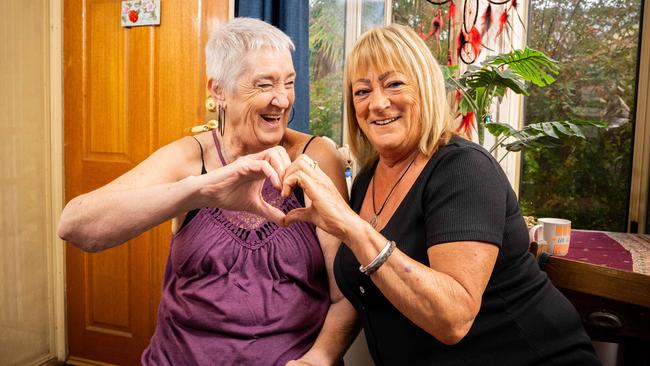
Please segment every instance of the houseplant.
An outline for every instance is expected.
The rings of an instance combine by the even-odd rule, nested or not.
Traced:
[[[564,136],[585,137],[579,126],[583,125],[600,126],[594,122],[577,120],[567,121],[550,121],[531,123],[518,130],[509,124],[493,121],[490,111],[494,104],[498,104],[509,90],[518,94],[529,95],[527,82],[541,88],[554,82],[559,69],[556,61],[551,59],[543,53],[529,48],[514,50],[508,53],[488,57],[479,65],[468,65],[466,71],[459,76],[454,76],[457,66],[443,68],[447,84],[448,91],[455,95],[455,106],[457,117],[462,119],[458,128],[471,137],[472,130],[476,129],[479,144],[483,144],[486,129],[496,139],[489,151],[495,154],[497,147],[503,147],[508,152],[519,151],[525,147],[532,147],[536,148],[553,145],[554,141]]]

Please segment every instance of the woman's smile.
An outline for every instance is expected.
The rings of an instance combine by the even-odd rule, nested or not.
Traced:
[[[380,119],[369,122],[372,124],[380,126],[385,126],[391,124],[391,123],[396,121],[401,118],[401,116],[397,116],[397,117],[388,118],[384,119]]]
[[[283,113],[277,113],[273,114],[267,113],[269,114],[260,114],[261,118],[267,122],[274,124],[276,124],[280,123]]]

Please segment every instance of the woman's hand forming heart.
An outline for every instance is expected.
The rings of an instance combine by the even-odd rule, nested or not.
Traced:
[[[358,217],[349,206],[329,177],[325,174],[311,158],[303,154],[286,169],[282,187],[282,196],[287,197],[296,186],[300,186],[311,201],[310,207],[295,209],[289,212],[284,219],[284,225],[289,225],[298,221],[307,221],[311,222],[327,232],[343,241],[347,239],[348,224]]]
[[[268,177],[276,189],[282,189],[282,180],[285,175],[285,170],[292,163],[284,147],[277,146],[258,153],[243,156],[229,164],[197,178],[197,182],[200,186],[199,191],[199,199],[202,207],[217,207],[229,210],[246,211],[262,216],[278,224],[282,224],[285,217],[284,213],[264,200],[262,196],[263,181]]]

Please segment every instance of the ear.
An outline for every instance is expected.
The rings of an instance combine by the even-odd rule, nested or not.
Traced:
[[[207,83],[207,86],[211,97],[214,98],[217,103],[225,101],[225,95],[224,88],[219,86],[213,79],[209,79]]]

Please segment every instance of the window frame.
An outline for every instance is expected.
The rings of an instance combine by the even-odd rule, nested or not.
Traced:
[[[643,0],[640,30],[641,35],[637,65],[637,79],[636,98],[634,118],[634,134],[632,167],[627,232],[635,231],[639,233],[646,233],[648,204],[648,190],[650,182],[649,176],[650,168],[650,128],[648,119],[650,118],[650,95],[649,91],[650,83],[650,32],[650,8]]]

